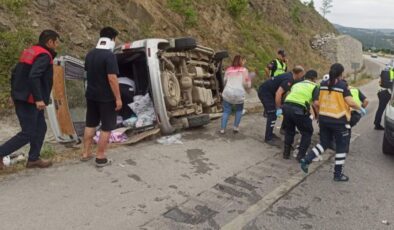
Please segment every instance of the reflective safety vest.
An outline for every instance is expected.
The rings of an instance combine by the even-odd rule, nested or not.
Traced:
[[[394,68],[391,68],[390,71],[390,81],[393,82],[394,80]]]
[[[351,86],[349,87],[350,89],[351,94],[353,98],[353,99],[360,108],[362,104],[362,101],[360,99],[360,91],[358,89]]]
[[[281,63],[278,59],[274,60],[276,61],[276,69],[274,73],[273,72],[273,75],[271,71],[271,76],[274,77],[275,77],[282,74],[286,72],[286,67],[287,67],[286,63]]]
[[[314,90],[317,86],[317,84],[313,82],[308,80],[304,80],[304,81],[294,84],[291,89],[285,100],[285,103],[288,102],[300,105],[306,108],[307,109],[309,109],[309,105],[311,104],[313,97],[313,92]]]
[[[343,96],[343,89],[339,88],[333,87],[331,91],[328,90],[328,86],[325,85],[320,87],[319,100],[320,107],[319,112],[319,114],[325,116],[330,117],[335,119],[339,119],[343,117],[344,116],[346,117],[347,121],[350,121],[350,115],[351,117],[350,108],[347,104]]]

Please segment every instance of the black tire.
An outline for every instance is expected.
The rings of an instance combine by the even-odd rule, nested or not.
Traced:
[[[220,51],[216,53],[215,52],[214,59],[214,60],[219,61],[223,60],[224,59],[229,57],[229,55],[228,51]]]
[[[188,121],[189,128],[191,128],[200,127],[205,125],[209,123],[210,121],[209,115],[207,114],[199,114],[201,115],[196,115],[187,117]]]
[[[394,147],[389,141],[385,135],[383,139],[382,150],[383,154],[394,154]]]
[[[175,44],[175,47],[168,49],[168,51],[177,52],[179,52],[191,50],[196,48],[197,46],[197,41],[193,38],[189,37],[185,37],[183,38],[177,38],[174,40]]]
[[[221,60],[218,64],[218,71],[216,73],[216,78],[218,82],[219,90],[220,93],[223,92],[224,88],[224,77],[223,64]]]

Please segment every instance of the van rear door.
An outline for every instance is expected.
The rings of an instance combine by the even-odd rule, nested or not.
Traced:
[[[75,141],[80,142],[79,136],[83,135],[85,120],[86,107],[85,100],[85,79],[84,62],[78,59],[68,56],[62,56],[55,59],[54,64],[53,87],[51,97],[51,103],[48,105],[47,110],[49,120],[51,128],[55,136],[57,142],[66,143]]]

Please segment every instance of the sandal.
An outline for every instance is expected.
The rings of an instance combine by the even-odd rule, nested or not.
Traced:
[[[95,161],[96,167],[101,168],[112,164],[112,159],[105,158],[103,159],[97,159],[97,157]]]
[[[85,162],[89,161],[95,157],[93,156],[95,155],[91,154],[85,157],[82,156],[80,159],[81,162]]]

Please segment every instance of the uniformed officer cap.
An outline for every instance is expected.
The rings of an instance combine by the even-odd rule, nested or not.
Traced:
[[[318,75],[317,71],[316,71],[312,69],[313,70],[308,70],[305,75],[305,77],[304,75],[305,79],[314,79],[318,77]]]

